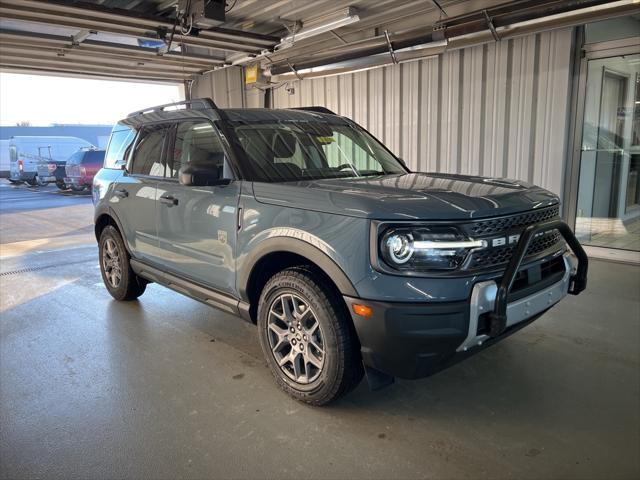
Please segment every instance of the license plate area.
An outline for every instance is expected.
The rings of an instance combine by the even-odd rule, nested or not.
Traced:
[[[531,294],[509,302],[507,306],[507,328],[511,327],[544,311],[562,299],[568,292],[572,266],[567,253],[562,257],[564,265],[564,273],[558,281]],[[478,283],[474,286],[471,297],[470,313],[468,335],[464,342],[458,347],[457,351],[466,351],[470,348],[480,345],[489,338],[489,314],[493,311],[497,292],[497,285],[495,281],[486,281]]]

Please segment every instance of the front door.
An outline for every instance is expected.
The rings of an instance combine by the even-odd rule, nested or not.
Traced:
[[[157,186],[158,207],[157,216],[158,234],[163,263],[168,271],[228,294],[235,294],[235,254],[237,223],[237,212],[240,190],[240,181],[234,181],[224,186],[184,186],[178,182],[179,167],[194,163],[208,163],[218,167],[222,178],[231,178],[225,159],[222,145],[215,127],[207,121],[180,122],[175,128],[173,148],[169,149],[165,177]]]

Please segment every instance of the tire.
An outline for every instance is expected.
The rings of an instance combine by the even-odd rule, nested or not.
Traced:
[[[8,179],[11,184],[15,185],[19,185],[23,183],[21,180],[16,180]]]
[[[84,186],[77,186],[71,185],[71,190],[78,193],[81,192],[82,192],[86,189],[85,188]]]
[[[68,188],[66,184],[62,181],[56,181],[55,184],[57,188],[61,190],[65,190]]]
[[[135,274],[130,265],[130,257],[118,230],[110,225],[104,228],[100,235],[99,250],[99,254],[100,268],[103,281],[108,291],[113,298],[119,301],[130,301],[136,299],[145,292],[147,282]]]
[[[324,405],[337,399],[355,388],[361,380],[364,373],[357,339],[347,310],[339,295],[329,288],[321,275],[309,267],[293,267],[275,274],[266,284],[260,296],[257,321],[260,344],[268,364],[280,388],[297,400],[317,406]]]
[[[26,182],[29,186],[34,187],[39,185],[38,178],[36,175],[33,179],[27,180],[26,181]]]

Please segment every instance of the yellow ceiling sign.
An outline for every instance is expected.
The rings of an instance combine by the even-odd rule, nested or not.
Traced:
[[[252,84],[257,82],[258,78],[258,66],[259,65],[255,64],[254,65],[246,66],[245,69],[245,84]]]

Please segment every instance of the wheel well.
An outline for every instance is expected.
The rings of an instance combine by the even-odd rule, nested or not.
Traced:
[[[111,225],[118,230],[119,230],[116,222],[110,215],[106,214],[101,214],[98,218],[95,223],[94,231],[95,231],[96,240],[99,242],[100,240],[100,236],[102,232],[106,226]]]
[[[281,271],[296,266],[308,266],[317,274],[322,277],[324,284],[330,288],[343,303],[342,296],[337,286],[327,274],[316,264],[304,256],[290,252],[284,251],[280,251],[270,253],[262,257],[253,267],[247,283],[246,291],[250,305],[250,315],[253,323],[257,323],[257,307],[261,293],[266,283],[272,276]]]

